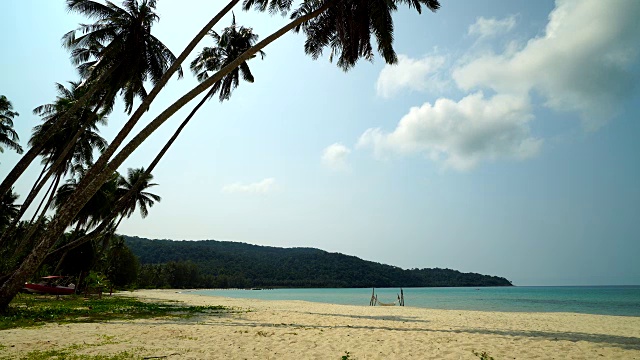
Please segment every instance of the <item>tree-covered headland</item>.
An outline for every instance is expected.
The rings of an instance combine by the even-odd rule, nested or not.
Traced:
[[[140,260],[141,265],[137,282],[139,287],[197,288],[311,287],[315,288],[332,287],[422,287],[481,286],[512,286],[511,282],[505,278],[471,273],[464,273],[449,269],[402,269],[398,267],[363,260],[357,257],[310,248],[283,248],[253,245],[244,243],[209,240],[199,241],[152,240],[136,237],[124,236],[125,243]]]

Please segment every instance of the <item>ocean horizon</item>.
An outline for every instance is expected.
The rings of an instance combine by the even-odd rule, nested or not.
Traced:
[[[601,286],[524,286],[502,287],[459,287],[403,288],[405,306],[436,309],[511,312],[562,312],[604,315],[631,316],[640,317],[640,285],[603,285]],[[266,289],[262,290],[222,289],[196,290],[192,292],[200,295],[269,300],[299,300],[324,303],[368,306],[371,298],[372,288],[298,288],[296,289]],[[397,298],[400,293],[400,288],[374,288],[379,301],[386,303],[397,302]]]

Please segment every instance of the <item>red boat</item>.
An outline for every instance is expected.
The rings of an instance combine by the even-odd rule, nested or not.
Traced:
[[[46,276],[48,277],[43,277],[41,282],[37,283],[25,283],[24,289],[32,293],[44,294],[59,295],[70,295],[75,293],[75,285],[72,283],[68,283],[67,286],[63,286],[67,277],[61,276]]]

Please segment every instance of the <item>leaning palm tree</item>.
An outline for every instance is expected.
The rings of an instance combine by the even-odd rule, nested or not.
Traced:
[[[107,89],[106,102],[112,103],[117,93],[121,90],[127,112],[131,113],[134,97],[146,98],[147,93],[143,85],[146,80],[156,83],[161,79],[164,73],[176,59],[172,52],[158,39],[151,32],[151,28],[160,18],[155,12],[156,0],[126,0],[120,7],[109,1],[105,3],[89,0],[67,0],[67,9],[97,20],[92,24],[83,24],[77,29],[69,32],[63,36],[63,45],[71,51],[72,62],[77,65],[81,76],[90,84],[94,82],[104,83],[102,88]],[[182,70],[178,69],[179,76],[182,76]]]
[[[0,244],[3,244],[27,209],[50,178],[51,182],[37,209],[31,222],[39,216],[42,218],[52,201],[55,191],[63,177],[71,172],[78,166],[89,166],[93,161],[94,151],[103,151],[107,145],[106,141],[98,134],[97,124],[106,124],[106,118],[103,114],[92,111],[86,107],[69,118],[62,127],[56,127],[56,123],[67,114],[71,107],[80,100],[86,92],[86,88],[82,87],[76,82],[69,82],[71,87],[67,88],[60,84],[55,84],[58,95],[53,103],[42,105],[34,109],[34,114],[42,116],[43,123],[35,126],[29,143],[31,145],[41,142],[43,146],[41,152],[43,168],[24,201],[17,216],[10,227],[0,235]],[[70,151],[66,150],[70,145]]]
[[[146,217],[147,212],[145,204],[151,205],[149,197],[159,202],[160,198],[155,195],[143,192],[143,190],[156,184],[148,184],[153,177],[151,173],[187,124],[206,101],[218,92],[220,101],[228,100],[234,88],[238,87],[240,75],[245,81],[253,82],[254,78],[245,60],[237,69],[214,84],[208,94],[198,103],[154,159],[146,171],[142,168],[133,170],[129,169],[128,182],[123,177],[122,189],[128,189],[120,196],[116,205],[112,210],[112,218],[120,213],[120,218],[114,225],[104,222],[92,232],[103,231],[110,226],[115,230],[125,216],[129,217],[135,208],[137,202],[140,207],[141,214]],[[258,37],[251,29],[236,25],[235,14],[232,20],[232,25],[224,29],[221,35],[215,32],[209,32],[216,46],[212,47],[205,47],[203,50],[191,64],[191,69],[199,81],[207,80],[210,72],[215,72],[231,62],[254,45]],[[265,56],[264,52],[260,51],[261,58]],[[86,236],[85,241],[90,240],[91,236]]]
[[[158,185],[152,182],[153,176],[143,168],[133,169],[129,168],[126,178],[116,174],[101,189],[79,213],[76,218],[75,238],[71,239],[66,243],[49,253],[48,257],[61,253],[65,254],[69,251],[85,243],[103,237],[103,248],[107,246],[109,241],[123,219],[130,217],[138,207],[143,218],[148,215],[148,210],[157,202],[161,201],[161,197],[145,190]],[[77,179],[70,179],[65,185],[60,188],[56,197],[56,206],[60,206],[70,195],[78,184]],[[88,232],[86,231],[99,222],[100,223]]]
[[[19,154],[23,154],[23,150],[19,143],[19,137],[17,133],[13,128],[13,118],[20,115],[17,112],[13,111],[13,107],[10,101],[4,95],[0,95],[0,153],[4,152],[3,145],[14,150]]]
[[[205,47],[191,63],[191,69],[198,81],[202,82],[206,80],[210,77],[210,73],[216,72],[233,61],[255,45],[258,39],[258,35],[253,33],[252,29],[237,25],[235,15],[233,15],[231,26],[225,28],[221,35],[212,30],[209,34],[214,42],[214,47]],[[211,96],[219,92],[219,99],[221,102],[229,99],[233,89],[238,88],[240,75],[246,82],[254,83],[254,78],[246,61],[244,61],[238,66],[212,85],[209,95]],[[261,49],[257,52],[263,59],[265,54]],[[255,54],[249,58],[256,58]]]
[[[71,87],[67,88],[60,84],[56,84],[58,95],[54,103],[40,106],[34,109],[34,114],[42,116],[43,123],[34,127],[30,141],[30,146],[42,141],[44,145],[41,152],[43,171],[50,172],[44,178],[40,179],[41,184],[47,180],[49,176],[53,176],[52,184],[53,188],[52,195],[60,181],[65,175],[73,173],[79,167],[86,167],[92,164],[95,151],[102,152],[107,146],[106,140],[99,135],[97,125],[106,125],[107,120],[104,111],[100,112],[97,106],[92,110],[85,107],[66,121],[64,125],[56,131],[52,131],[56,124],[70,109],[76,102],[80,101],[86,91],[78,82],[69,82]],[[71,151],[64,151],[71,144]]]
[[[75,64],[84,80],[82,86],[87,87],[87,91],[84,97],[70,109],[70,113],[54,125],[53,131],[57,131],[57,127],[62,127],[71,115],[89,103],[109,110],[113,105],[117,94],[121,91],[127,112],[131,112],[134,99],[138,97],[143,99],[148,95],[143,85],[145,80],[160,85],[154,93],[154,97],[175,71],[182,77],[182,71],[173,54],[161,41],[151,34],[151,26],[160,19],[155,12],[156,0],[124,0],[121,8],[110,1],[103,2],[87,0],[67,0],[68,11],[76,12],[96,20],[93,24],[85,24],[63,36],[63,45],[71,51],[71,60]],[[0,185],[0,195],[10,188],[42,150],[43,142],[36,142],[14,167]],[[95,94],[100,94],[100,100],[95,103]],[[67,152],[72,151],[69,145]],[[148,108],[148,104],[140,114]],[[41,141],[46,141],[46,135]]]
[[[117,193],[120,176],[117,172],[111,175],[109,181],[105,182],[86,204],[82,207],[74,219],[75,231],[85,230],[86,231],[98,224],[109,216],[117,198]],[[68,179],[58,190],[54,198],[54,207],[58,209],[63,206],[76,189],[82,175]]]
[[[121,147],[122,143],[150,102],[143,102],[88,173],[84,182],[80,184],[74,194],[52,220],[47,232],[39,238],[32,252],[3,284],[0,288],[0,309],[5,308],[19,290],[22,282],[33,272],[42,261],[57,238],[62,234],[81,206],[83,206],[108,178],[110,172],[115,171],[133,151],[173,114],[245,61],[269,44],[291,30],[302,30],[306,35],[305,51],[313,57],[319,57],[323,48],[329,47],[334,54],[338,56],[338,65],[347,71],[359,58],[372,59],[371,41],[372,33],[378,43],[378,51],[389,64],[397,61],[392,45],[393,39],[393,24],[391,13],[397,10],[397,4],[406,4],[420,12],[423,6],[433,11],[439,8],[439,2],[435,0],[305,0],[299,8],[293,13],[291,22],[260,42],[183,96],[154,119],[125,145]],[[287,10],[292,6],[292,0],[245,0],[245,8],[257,7],[260,11],[260,5],[274,3]],[[114,156],[117,149],[122,149]]]
[[[119,201],[123,202],[123,209],[121,212],[121,217],[115,225],[116,229],[123,217],[130,217],[135,211],[137,207],[143,219],[147,217],[149,212],[149,208],[153,206],[155,202],[160,202],[162,197],[144,190],[146,190],[159,184],[151,183],[154,177],[143,168],[132,169],[130,168],[127,173],[127,177],[120,177],[118,181],[118,188],[117,192]],[[125,198],[131,190],[132,192],[131,196]]]

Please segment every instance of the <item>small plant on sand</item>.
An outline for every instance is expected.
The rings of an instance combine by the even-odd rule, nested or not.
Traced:
[[[350,352],[346,351],[345,352],[345,356],[344,354],[341,358],[341,360],[355,360],[355,358],[352,358]]]
[[[476,356],[480,358],[482,360],[496,360],[491,356],[485,351],[484,351],[480,353],[473,350],[472,349],[472,353]]]

